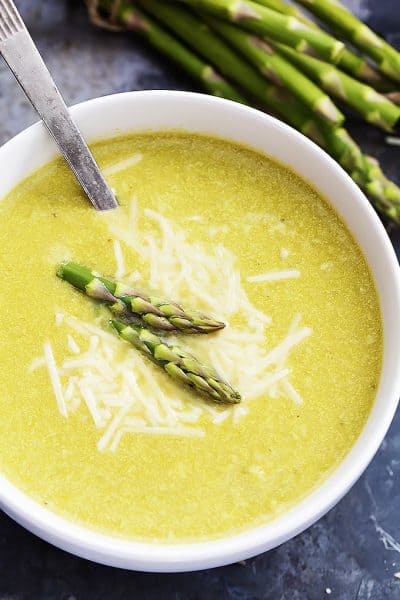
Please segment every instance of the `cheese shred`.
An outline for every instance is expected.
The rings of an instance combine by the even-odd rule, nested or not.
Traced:
[[[59,410],[60,414],[64,417],[68,417],[67,409],[64,398],[61,384],[59,374],[50,342],[46,342],[44,346],[44,356],[50,379],[53,389]]]
[[[138,153],[130,157],[120,161],[102,169],[102,171],[105,177],[108,177],[116,174],[123,170],[127,169],[135,165],[141,161],[143,157],[142,154]]]
[[[258,283],[265,282],[282,280],[286,279],[299,278],[301,275],[300,271],[296,269],[289,269],[291,270],[274,271],[247,277],[247,281],[250,283]]]

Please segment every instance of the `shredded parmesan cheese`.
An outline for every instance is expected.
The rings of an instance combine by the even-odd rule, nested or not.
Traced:
[[[155,290],[161,297],[185,299],[185,304],[215,315],[228,325],[215,336],[180,336],[179,344],[207,364],[211,364],[243,395],[240,405],[221,407],[187,392],[132,347],[124,343],[104,325],[100,316],[89,323],[58,311],[55,321],[66,329],[66,346],[69,352],[60,366],[56,366],[50,344],[46,344],[44,357],[35,360],[28,368],[32,371],[46,363],[60,412],[64,416],[86,409],[99,433],[98,450],[115,451],[125,434],[144,435],[171,435],[183,437],[201,437],[205,435],[202,423],[207,422],[219,427],[229,419],[234,427],[245,418],[249,411],[249,402],[264,397],[284,397],[299,405],[303,400],[291,382],[290,353],[312,332],[309,327],[300,327],[300,315],[295,316],[285,337],[274,348],[267,344],[266,330],[272,318],[253,305],[244,288],[235,255],[221,244],[215,246],[211,254],[202,243],[189,241],[187,234],[160,213],[148,209],[140,210],[136,198],[132,198],[128,219],[116,213],[111,219],[110,232],[114,238],[114,251],[117,268],[116,275],[131,283],[143,278],[145,290]],[[297,270],[267,272],[247,279],[250,281],[265,281],[301,276]],[[129,261],[124,257],[121,242],[137,254],[141,263],[141,272],[129,270]],[[178,343],[174,336],[168,336],[171,343]],[[218,276],[223,271],[224,279]]]
[[[50,379],[56,399],[61,416],[68,417],[65,401],[63,395],[60,379],[50,341],[44,344],[44,356]]]
[[[57,312],[55,316],[55,322],[57,326],[61,325],[61,324],[63,321],[64,315],[62,313],[58,312]]]
[[[264,366],[266,367],[277,362],[282,357],[286,355],[291,348],[297,345],[304,339],[312,333],[312,329],[308,327],[304,327],[295,333],[289,335],[272,350],[266,357],[264,362]]]
[[[37,369],[46,365],[46,361],[44,357],[42,356],[35,358],[31,363],[28,368],[28,373],[32,373]]]
[[[128,414],[130,408],[133,401],[132,400],[125,405],[126,406],[121,407],[113,419],[102,438],[98,441],[98,449],[103,450],[115,434],[118,434],[117,430],[119,426],[123,421],[124,417]]]
[[[68,334],[67,338],[67,342],[69,350],[74,354],[78,354],[80,353],[80,349],[79,346],[71,334]]]
[[[114,244],[113,245],[116,262],[117,270],[116,268],[115,277],[118,278],[122,277],[125,275],[125,271],[124,260],[121,247],[119,240],[114,240]]]
[[[299,405],[303,404],[303,400],[301,396],[298,392],[293,386],[287,379],[284,379],[282,383],[283,388],[285,392],[286,392],[289,398],[292,399],[295,404]]]
[[[102,170],[105,177],[108,177],[116,174],[123,170],[127,169],[134,166],[142,160],[143,156],[139,152],[131,157],[120,161],[110,166],[105,168]]]
[[[296,269],[289,269],[291,270],[275,271],[269,272],[253,276],[247,277],[247,281],[251,283],[267,282],[295,278],[299,278],[301,275],[300,271]]]

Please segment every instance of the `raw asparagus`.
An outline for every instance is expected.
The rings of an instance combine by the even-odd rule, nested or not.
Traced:
[[[266,77],[279,85],[284,85],[293,95],[297,97],[314,112],[323,118],[336,124],[341,124],[344,120],[344,116],[325,93],[306,76],[278,53],[271,45],[257,36],[253,35],[219,19],[207,19],[213,29],[242,54]],[[294,54],[298,55],[297,51],[289,48]]]
[[[235,404],[240,402],[241,397],[213,368],[203,365],[194,357],[176,345],[168,344],[146,328],[135,325],[127,325],[117,320],[112,320],[111,323],[120,336],[144,353],[156,364],[163,368],[168,375],[177,382],[188,386],[218,403]]]
[[[361,50],[375,61],[381,71],[386,75],[400,83],[400,53],[384,40],[377,35],[366,25],[362,22],[337,0],[299,0],[297,1],[326,23],[342,36]]]
[[[161,299],[157,297],[143,295],[123,284],[101,276],[84,266],[71,262],[67,262],[60,265],[57,272],[58,276],[85,293],[90,297],[106,302],[109,306],[113,313],[127,322],[137,323],[139,317],[146,326],[168,332],[197,333],[209,333],[224,328],[224,323],[196,311],[183,309],[179,304]]]
[[[380,73],[375,69],[361,56],[345,47],[338,61],[337,66],[355,78],[365,82],[369,84],[379,91],[384,91],[388,92],[393,90],[393,83],[389,81]],[[307,17],[297,7],[282,0],[253,0],[258,3],[284,14],[295,17],[309,26],[317,29],[321,29],[316,23]]]
[[[97,24],[114,29],[122,26],[127,29],[135,31],[145,38],[155,47],[188,72],[190,76],[197,80],[209,94],[246,104],[244,97],[227,82],[213,67],[202,60],[162,28],[151,18],[130,2],[122,1],[115,18],[110,17],[109,11],[114,4],[112,0],[102,0],[94,2],[90,0],[88,2],[91,12],[91,17]]]
[[[237,23],[242,27],[261,35],[265,35],[295,48],[299,51],[315,53],[328,61],[336,63],[339,59],[344,50],[344,44],[323,31],[309,26],[293,17],[287,16],[248,0],[179,0],[191,6],[205,11],[232,22]]]
[[[248,93],[261,102],[265,102],[268,95],[273,90],[273,86],[261,77],[213,31],[207,25],[185,8],[165,3],[159,0],[138,0],[141,5],[164,23],[167,27],[208,60],[212,60],[219,70],[227,77],[235,81]],[[308,107],[328,120],[339,123],[343,120],[343,116],[326,95],[319,90],[310,80],[303,76],[289,63],[276,54],[270,58],[258,46],[263,43],[253,36],[219,20],[211,18],[210,22],[215,25],[218,33],[224,32],[227,37],[237,39],[237,44],[248,56],[259,69],[272,80],[287,84],[301,99]]]
[[[271,42],[271,47],[278,51],[311,78],[327,92],[343,101],[355,110],[367,121],[387,131],[392,131],[400,119],[400,108],[387,98],[377,92],[372,88],[350,77],[331,64],[297,52],[287,46]]]
[[[135,0],[156,14],[159,20],[189,45],[193,46],[196,50],[210,61],[222,72],[224,76],[238,84],[248,94],[259,103],[269,105],[268,97],[275,94],[275,86],[260,75],[257,71],[238,55],[203,22],[197,18],[184,7],[166,4],[152,0]]]
[[[307,136],[310,137],[336,159],[370,197],[372,203],[382,215],[400,224],[400,188],[384,176],[378,164],[374,164],[373,160],[364,155],[356,143],[343,128],[336,128],[325,122],[325,126],[297,99],[290,96],[285,90],[271,84],[219,40],[220,44],[214,48],[213,44],[210,40],[210,31],[197,23],[198,28],[204,33],[201,42],[202,51],[209,46],[213,50],[219,50],[214,54],[210,51],[210,62],[218,63],[226,76],[234,81],[256,100],[260,107],[281,118]],[[128,17],[129,12],[120,11],[117,16],[119,24],[127,27],[124,19]],[[177,29],[178,21],[175,20],[173,32],[178,33]],[[187,35],[189,41],[190,29]]]

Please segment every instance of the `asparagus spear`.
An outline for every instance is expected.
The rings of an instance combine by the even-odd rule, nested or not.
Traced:
[[[385,78],[362,57],[345,47],[343,52],[339,58],[337,66],[348,73],[353,77],[361,80],[369,84],[379,91],[393,91],[393,84]],[[296,17],[300,21],[315,29],[322,29],[313,21],[305,16],[303,12],[293,5],[288,3],[283,0],[253,0],[257,3],[287,15]]]
[[[57,272],[58,276],[93,298],[106,302],[114,313],[128,322],[137,323],[139,317],[147,326],[169,332],[176,331],[187,333],[209,333],[223,328],[225,324],[199,312],[184,310],[179,304],[161,299],[157,297],[143,295],[123,284],[101,276],[86,267],[70,262],[62,263]]]
[[[117,320],[112,320],[111,323],[120,336],[145,354],[156,364],[163,368],[169,376],[179,383],[187,385],[196,391],[207,396],[217,403],[235,404],[240,402],[241,396],[218,374],[212,368],[203,365],[194,357],[176,345],[168,344],[146,328],[135,325],[127,325]]]
[[[395,81],[400,82],[400,53],[384,40],[378,36],[366,25],[362,22],[337,0],[299,0],[297,1],[329,25],[342,36],[364,52],[376,62],[380,70]]]
[[[350,173],[353,179],[359,186],[363,188],[368,196],[375,199],[375,207],[384,217],[400,224],[400,188],[387,178],[383,173],[377,160],[371,156],[363,155],[364,165],[363,169]]]
[[[205,11],[232,22],[238,23],[245,28],[260,35],[265,35],[295,48],[299,51],[315,53],[328,61],[336,63],[339,59],[344,49],[344,44],[321,30],[316,29],[298,20],[294,17],[287,16],[248,0],[179,0],[191,6]]]
[[[272,47],[276,49],[295,65],[304,72],[327,92],[342,100],[356,111],[367,121],[387,131],[392,131],[400,119],[400,108],[387,98],[377,92],[372,88],[350,77],[331,64],[297,52],[285,45],[271,42]]]
[[[277,53],[272,46],[260,38],[218,19],[207,19],[213,29],[225,39],[229,44],[240,52],[266,77],[277,84],[286,86],[288,90],[306,104],[310,109],[321,117],[336,124],[341,124],[344,120],[344,116],[338,109],[327,95],[306,76],[288,61]],[[290,48],[293,53],[299,55],[296,51]],[[152,4],[152,0],[148,1]]]
[[[203,61],[161,27],[153,20],[130,2],[121,1],[116,22],[112,19],[110,11],[113,5],[113,0],[103,0],[93,3],[89,0],[88,3],[91,8],[91,17],[99,24],[104,25],[108,24],[113,27],[123,24],[125,28],[135,31],[144,37],[156,48],[186,70],[193,79],[198,80],[207,93],[242,103],[247,103],[242,95],[235,89],[209,64]],[[104,11],[104,19],[100,12]]]

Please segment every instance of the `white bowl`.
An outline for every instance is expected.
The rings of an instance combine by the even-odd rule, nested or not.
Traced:
[[[400,292],[399,266],[386,232],[367,200],[350,178],[330,157],[304,136],[270,116],[242,105],[204,95],[182,92],[148,91],[121,94],[92,100],[73,107],[72,114],[87,139],[93,141],[131,132],[152,129],[156,130],[177,129],[206,133],[244,143],[282,161],[312,183],[335,207],[357,240],[367,259],[378,289],[384,322],[384,350],[383,371],[376,399],[367,422],[358,440],[341,464],[326,481],[288,512],[273,521],[238,534],[209,542],[169,544],[127,541],[100,534],[70,522],[39,505],[0,475],[0,504],[4,511],[29,530],[51,543],[75,554],[104,564],[143,571],[174,572],[209,568],[245,559],[275,547],[307,528],[336,504],[362,474],[383,440],[395,412],[400,391],[400,338],[399,334]],[[57,150],[42,124],[35,124],[0,148],[1,177],[0,182],[0,198],[34,170],[56,156]]]

